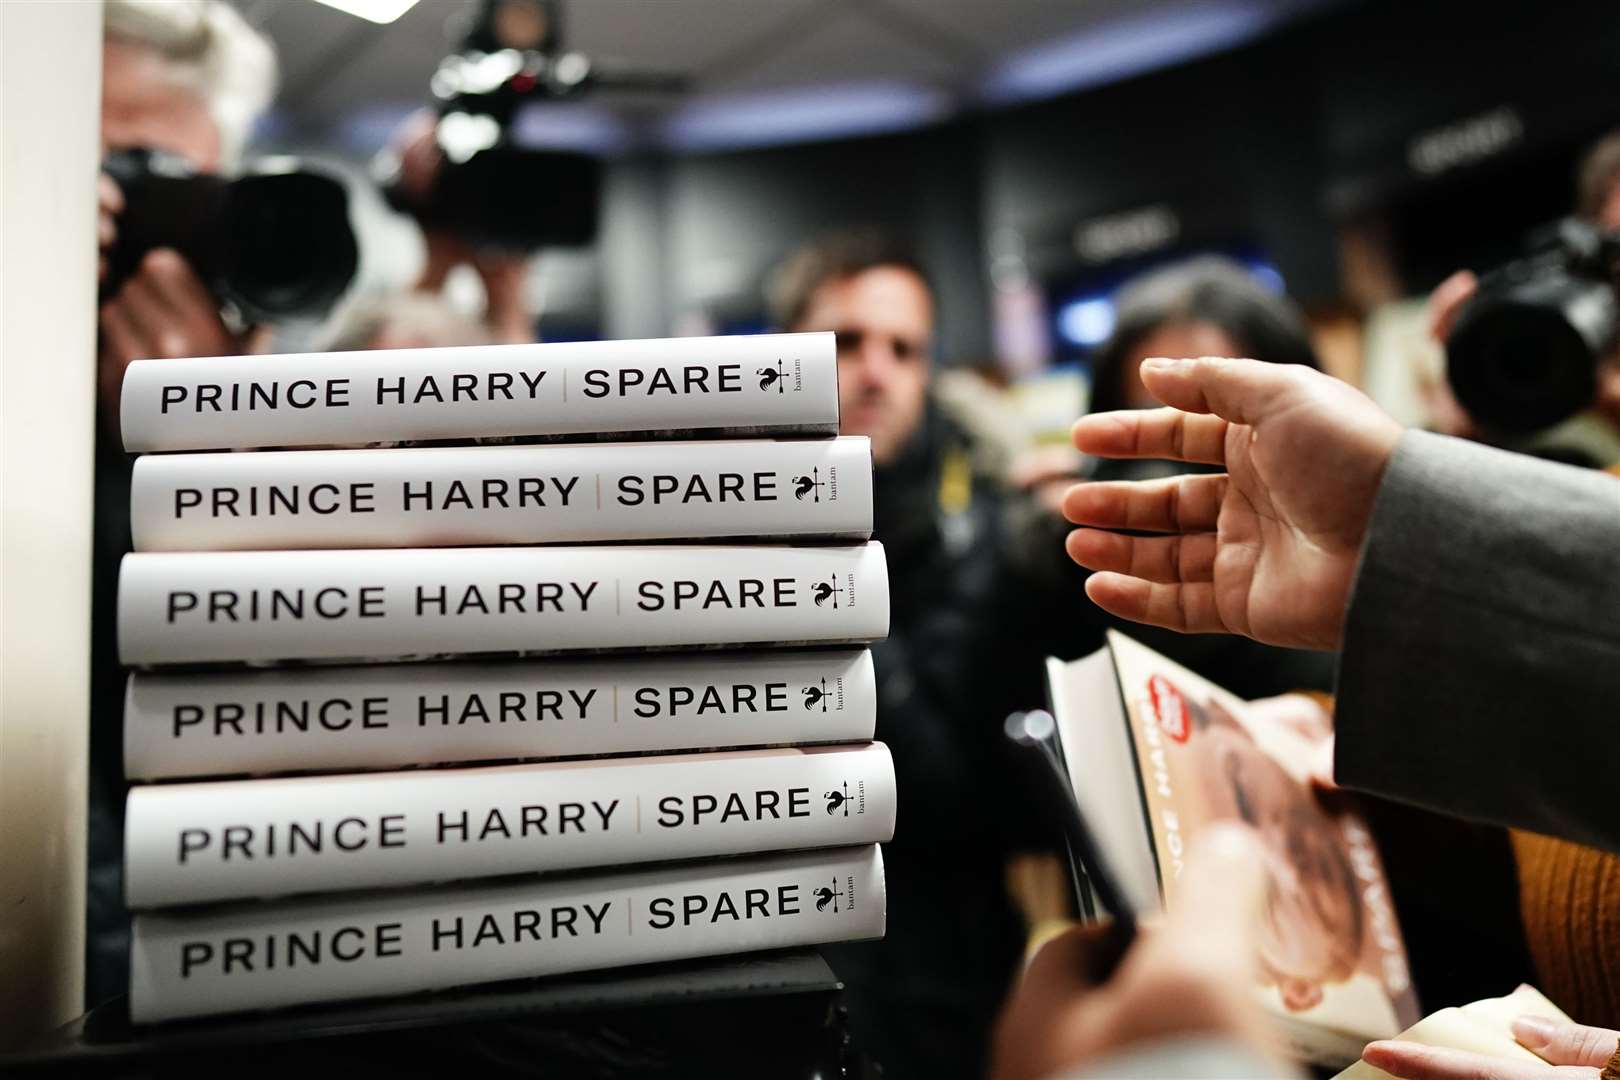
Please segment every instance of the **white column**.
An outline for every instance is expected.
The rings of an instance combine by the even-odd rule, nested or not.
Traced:
[[[99,155],[101,4],[97,2],[0,1],[0,435],[0,741],[0,1049],[10,1047],[81,1013],[84,906],[96,289],[95,185]]]

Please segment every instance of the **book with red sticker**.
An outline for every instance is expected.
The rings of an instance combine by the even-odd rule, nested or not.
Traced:
[[[1368,828],[1342,793],[1322,793],[1308,778],[1330,732],[1250,704],[1123,635],[1112,631],[1103,650],[1071,663],[1048,660],[1048,683],[1066,767],[1080,808],[1127,903],[1139,914],[1176,906],[1184,854],[1201,829],[1218,820],[1242,821],[1257,831],[1265,850],[1269,880],[1260,936],[1259,999],[1278,1017],[1291,1049],[1300,1058],[1324,1065],[1355,1060],[1367,1041],[1394,1036],[1419,1016],[1402,939],[1379,855]]]

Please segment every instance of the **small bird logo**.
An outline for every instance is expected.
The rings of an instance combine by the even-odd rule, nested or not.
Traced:
[[[804,699],[804,705],[807,710],[814,710],[819,704],[823,712],[827,711],[825,702],[829,696],[825,686],[825,679],[821,679],[819,685],[812,685],[801,688]]]
[[[774,386],[779,394],[785,391],[785,371],[779,359],[773,368],[762,368],[756,369],[756,374],[760,379],[760,389],[767,392]]]
[[[818,911],[825,911],[830,905],[835,914],[839,912],[839,900],[843,898],[845,893],[837,887],[837,878],[832,878],[830,886],[817,886],[812,891]]]
[[[826,606],[830,600],[833,609],[839,608],[839,598],[844,590],[838,585],[836,575],[825,581],[818,581],[813,585],[812,592],[814,603],[818,606]]]
[[[847,782],[843,782],[840,790],[828,791],[823,794],[827,802],[827,814],[832,815],[842,809],[843,816],[847,817],[849,813],[848,807],[849,799]]]

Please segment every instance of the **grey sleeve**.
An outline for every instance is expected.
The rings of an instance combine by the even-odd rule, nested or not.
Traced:
[[[1521,827],[1620,852],[1620,480],[1604,474],[1553,464],[1440,436],[1411,431],[1402,439],[1380,489],[1346,619],[1337,685],[1335,777],[1342,784],[1465,818]]]

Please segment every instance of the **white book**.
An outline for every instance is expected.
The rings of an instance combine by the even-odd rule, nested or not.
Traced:
[[[127,452],[334,445],[504,437],[535,437],[609,433],[670,433],[836,434],[839,418],[834,334],[821,333],[415,349],[136,361],[124,375],[120,413],[124,446]]]
[[[867,745],[742,751],[475,768],[139,786],[130,791],[126,809],[126,896],[132,909],[318,891],[339,891],[531,872],[888,841],[896,819],[893,763],[885,745]]]
[[[886,898],[882,858],[874,844],[861,847],[674,866],[558,880],[529,879],[492,885],[242,906],[231,910],[136,916],[131,947],[131,1018],[142,1023],[206,1015],[419,992],[543,975],[880,937],[884,934]]]
[[[1519,1042],[1512,1032],[1513,1021],[1521,1016],[1532,1015],[1567,1024],[1575,1022],[1534,987],[1522,983],[1511,994],[1441,1009],[1427,1016],[1395,1037],[1402,1041],[1461,1051],[1531,1067],[1555,1078],[1559,1073],[1548,1067],[1543,1059]],[[1391,1074],[1359,1059],[1335,1076],[1332,1080],[1396,1080]]]
[[[865,649],[694,653],[567,660],[328,667],[197,673],[134,673],[129,678],[124,717],[124,768],[132,781],[304,771],[394,768],[426,764],[863,741],[875,734],[876,690],[871,654]]]
[[[737,537],[867,539],[872,529],[872,472],[869,442],[864,436],[832,439],[478,446],[146,455],[135,461],[131,486],[131,524],[136,551],[458,546]]]
[[[874,542],[856,546],[627,546],[180,553],[136,553],[123,557],[118,588],[119,657],[128,665],[420,657],[466,654],[773,644],[866,642],[886,636],[889,618],[887,575],[882,546]]]

